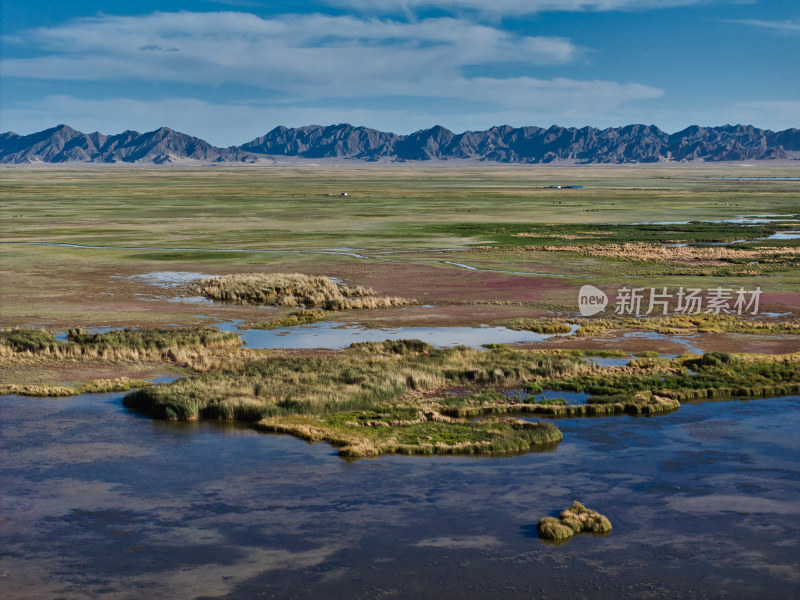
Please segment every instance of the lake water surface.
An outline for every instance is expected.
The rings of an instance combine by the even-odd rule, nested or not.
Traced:
[[[309,445],[290,437],[258,433],[245,426],[214,423],[168,423],[133,414],[121,406],[122,393],[51,399],[0,396],[0,533],[0,595],[4,598],[70,598],[486,598],[797,598],[800,594],[800,458],[796,435],[800,427],[800,397],[687,404],[675,413],[651,418],[613,417],[558,420],[565,440],[548,452],[496,458],[389,456],[370,460],[344,461],[326,444]],[[579,536],[561,547],[543,543],[534,532],[537,519],[567,507],[575,498],[607,515],[615,528],[608,537]]]

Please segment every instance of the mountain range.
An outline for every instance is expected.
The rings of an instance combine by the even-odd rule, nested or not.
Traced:
[[[259,163],[273,162],[279,157],[293,157],[301,159],[342,159],[389,162],[440,160],[463,160],[508,163],[607,163],[611,164],[700,161],[731,161],[777,159],[800,159],[800,130],[794,128],[776,132],[743,125],[712,127],[691,126],[677,133],[667,134],[655,126],[635,125],[600,130],[592,127],[568,128],[553,126],[549,128],[497,126],[484,131],[469,131],[458,134],[439,126],[404,135],[344,124],[325,126],[277,127],[266,134],[240,146],[218,148],[200,139],[164,127],[148,133],[131,131],[109,136],[96,132],[87,134],[62,125],[26,136],[10,132],[0,134],[0,164],[17,164],[86,162],[91,163],[188,164]]]

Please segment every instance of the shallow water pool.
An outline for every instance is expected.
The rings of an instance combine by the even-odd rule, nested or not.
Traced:
[[[437,347],[442,347],[462,345],[480,349],[484,344],[510,344],[528,342],[539,342],[562,334],[540,334],[528,331],[517,331],[502,327],[423,327],[369,328],[332,321],[269,330],[249,329],[240,330],[236,326],[242,321],[229,321],[216,324],[220,329],[241,334],[248,348],[261,349],[304,349],[315,348],[338,349],[345,348],[356,342],[371,342],[406,339],[418,339]],[[572,326],[574,331],[578,326]]]

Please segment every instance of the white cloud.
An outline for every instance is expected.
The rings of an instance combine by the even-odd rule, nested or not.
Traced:
[[[244,13],[195,13],[183,12],[121,17],[101,16],[28,32],[26,40],[50,55],[0,61],[0,69],[5,77],[103,82],[106,99],[83,99],[62,94],[2,108],[3,127],[29,133],[62,122],[85,131],[117,132],[120,127],[150,130],[165,124],[218,145],[238,145],[277,125],[346,122],[405,133],[438,123],[455,130],[501,123],[550,125],[555,122],[577,124],[607,122],[611,115],[621,115],[638,102],[662,96],[660,89],[636,83],[535,77],[537,64],[559,65],[576,59],[582,51],[567,38],[543,36],[523,36],[453,18],[425,19],[410,23],[347,16],[283,15],[267,19]],[[139,81],[193,84],[205,90],[224,84],[245,85],[251,98],[210,102],[197,98],[131,99],[114,85]],[[486,73],[496,64],[511,64],[529,75],[513,77],[467,77],[468,67],[483,66]],[[217,97],[235,93],[228,89]]]
[[[351,8],[372,14],[410,13],[419,9],[437,9],[453,13],[466,12],[507,15],[511,16],[533,14],[541,12],[568,12],[654,9],[701,4],[705,4],[709,0],[494,0],[490,1],[482,0],[385,0],[379,3],[372,0],[326,0],[329,5]]]
[[[134,79],[210,84],[239,83],[281,92],[311,92],[340,97],[362,94],[377,95],[396,94],[411,95],[421,93],[420,80],[450,79],[466,66],[509,62],[524,65],[561,64],[574,60],[580,50],[566,38],[551,36],[520,36],[491,27],[451,18],[428,19],[412,23],[342,16],[308,15],[284,15],[267,19],[244,13],[192,13],[184,12],[122,17],[102,16],[29,32],[27,41],[51,55],[1,61],[5,76],[50,79],[111,81]],[[142,51],[151,48],[166,49],[170,52]]]
[[[795,20],[787,19],[785,20],[776,21],[762,20],[733,20],[728,22],[758,27],[761,28],[768,29],[782,33],[795,33],[800,32],[800,20]]]

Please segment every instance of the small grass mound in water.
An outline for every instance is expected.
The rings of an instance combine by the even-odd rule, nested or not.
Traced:
[[[578,501],[574,501],[570,507],[561,513],[559,518],[545,517],[540,520],[537,526],[538,534],[544,539],[555,541],[561,541],[566,540],[579,533],[586,532],[603,535],[609,533],[612,529],[612,525],[608,519],[596,511],[587,508]]]
[[[253,273],[251,274],[234,274],[200,280],[193,285],[197,293],[214,300],[243,304],[286,306],[296,306],[301,305],[329,310],[365,309],[404,306],[415,301],[398,297],[379,296],[373,289],[357,286],[349,286],[338,283],[327,277],[306,275],[298,273]]]
[[[247,328],[252,329],[262,329],[267,330],[315,323],[326,318],[326,312],[321,310],[299,310],[291,312],[287,315],[281,318],[269,321],[260,321],[240,326],[241,329]]]

